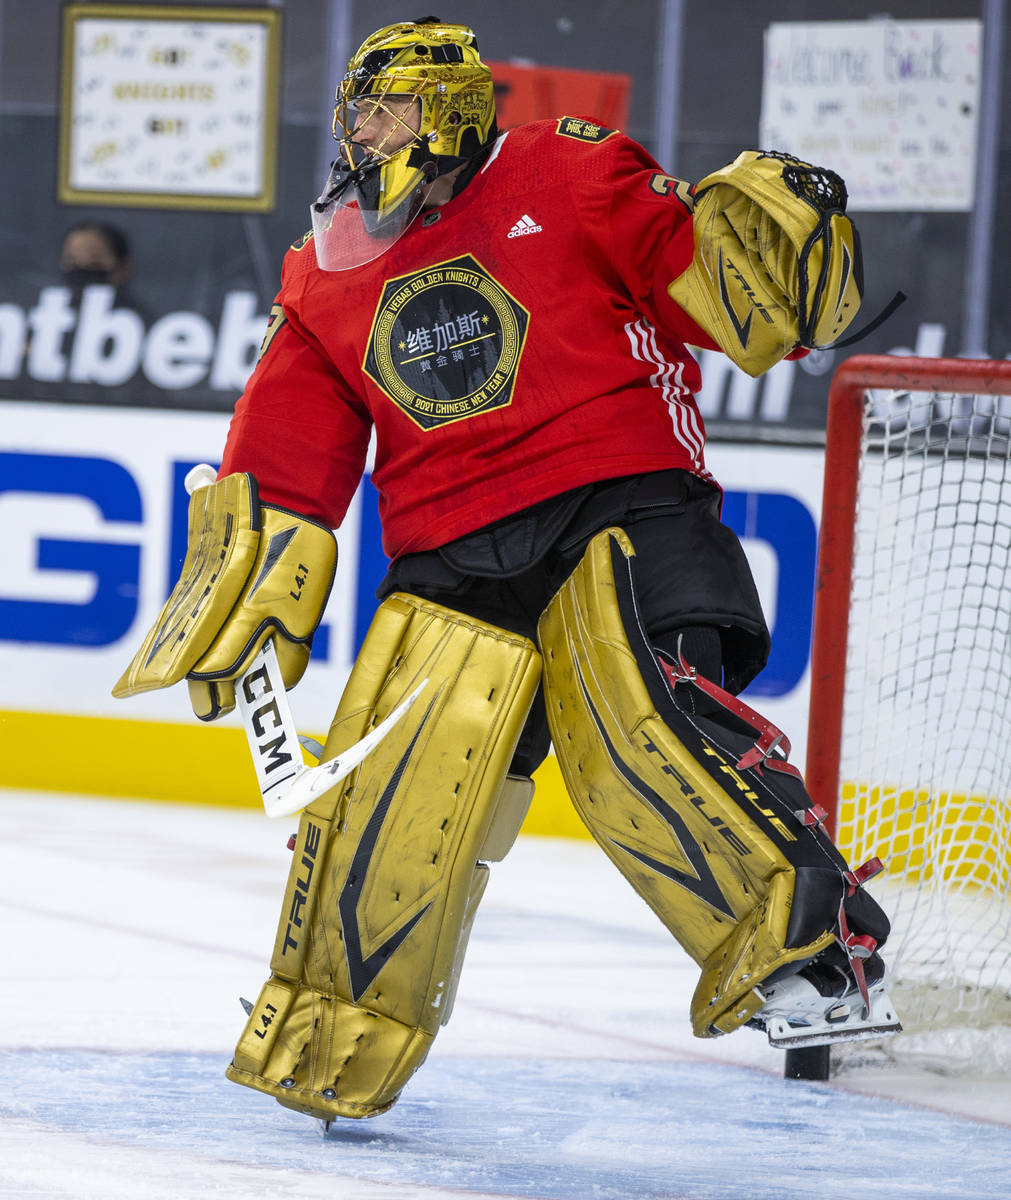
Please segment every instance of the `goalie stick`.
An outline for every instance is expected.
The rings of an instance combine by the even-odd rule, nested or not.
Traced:
[[[268,639],[236,686],[236,703],[241,715],[267,817],[280,817],[294,814],[349,775],[393,729],[413,704],[428,683],[427,677],[387,715],[375,728],[337,757],[314,767],[305,765],[272,639]]]

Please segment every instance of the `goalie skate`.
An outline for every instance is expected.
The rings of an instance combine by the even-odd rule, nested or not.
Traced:
[[[749,1024],[765,1031],[771,1045],[785,1049],[816,1046],[888,1036],[901,1032],[902,1027],[885,986],[885,964],[878,954],[872,954],[865,962],[866,1000],[842,950],[835,945],[796,973],[758,988],[765,1003]]]

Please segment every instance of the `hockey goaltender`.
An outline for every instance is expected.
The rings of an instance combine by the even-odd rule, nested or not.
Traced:
[[[187,680],[196,716],[209,721],[234,708],[236,684],[265,640],[272,637],[288,688],[300,680],[336,568],[335,537],[364,468],[371,435],[389,571],[379,589],[380,605],[336,712],[322,758],[340,756],[427,679],[417,703],[357,771],[312,802],[301,817],[270,973],[237,1045],[228,1076],[320,1119],[373,1116],[392,1106],[449,1017],[469,930],[489,872],[514,842],[534,790],[530,776],[553,744],[572,803],[601,848],[701,969],[689,1020],[703,1039],[751,1025],[782,1045],[811,1044],[896,1029],[878,952],[890,924],[861,885],[877,864],[851,871],[826,834],[779,732],[736,697],[764,666],[770,638],[738,539],[720,520],[721,491],[705,465],[697,364],[686,345],[721,350],[752,375],[841,337],[862,303],[861,257],[840,177],[781,153],[747,151],[693,187],[669,176],[634,140],[579,115],[497,132],[492,80],[470,28],[429,18],[379,29],[358,49],[337,89],[333,129],[339,153],[306,233],[289,250],[258,364],[236,406],[218,479],[192,493],[188,553],[178,585],[114,692],[121,697]]]

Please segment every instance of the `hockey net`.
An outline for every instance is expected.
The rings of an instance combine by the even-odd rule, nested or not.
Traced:
[[[835,816],[837,841],[851,865],[878,855],[888,870],[869,886],[891,917],[893,930],[885,955],[892,979],[891,994],[906,1031],[869,1053],[922,1061],[940,1071],[1011,1069],[1011,447],[1011,362],[859,356],[841,364],[830,393],[814,640],[807,782],[815,801]],[[869,1056],[865,1045],[834,1051],[836,1065],[855,1065]]]

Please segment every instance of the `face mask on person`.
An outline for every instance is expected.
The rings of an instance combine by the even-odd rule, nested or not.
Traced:
[[[106,270],[93,268],[73,267],[62,272],[63,279],[67,285],[77,292],[90,285],[101,284],[108,284],[110,272]]]

